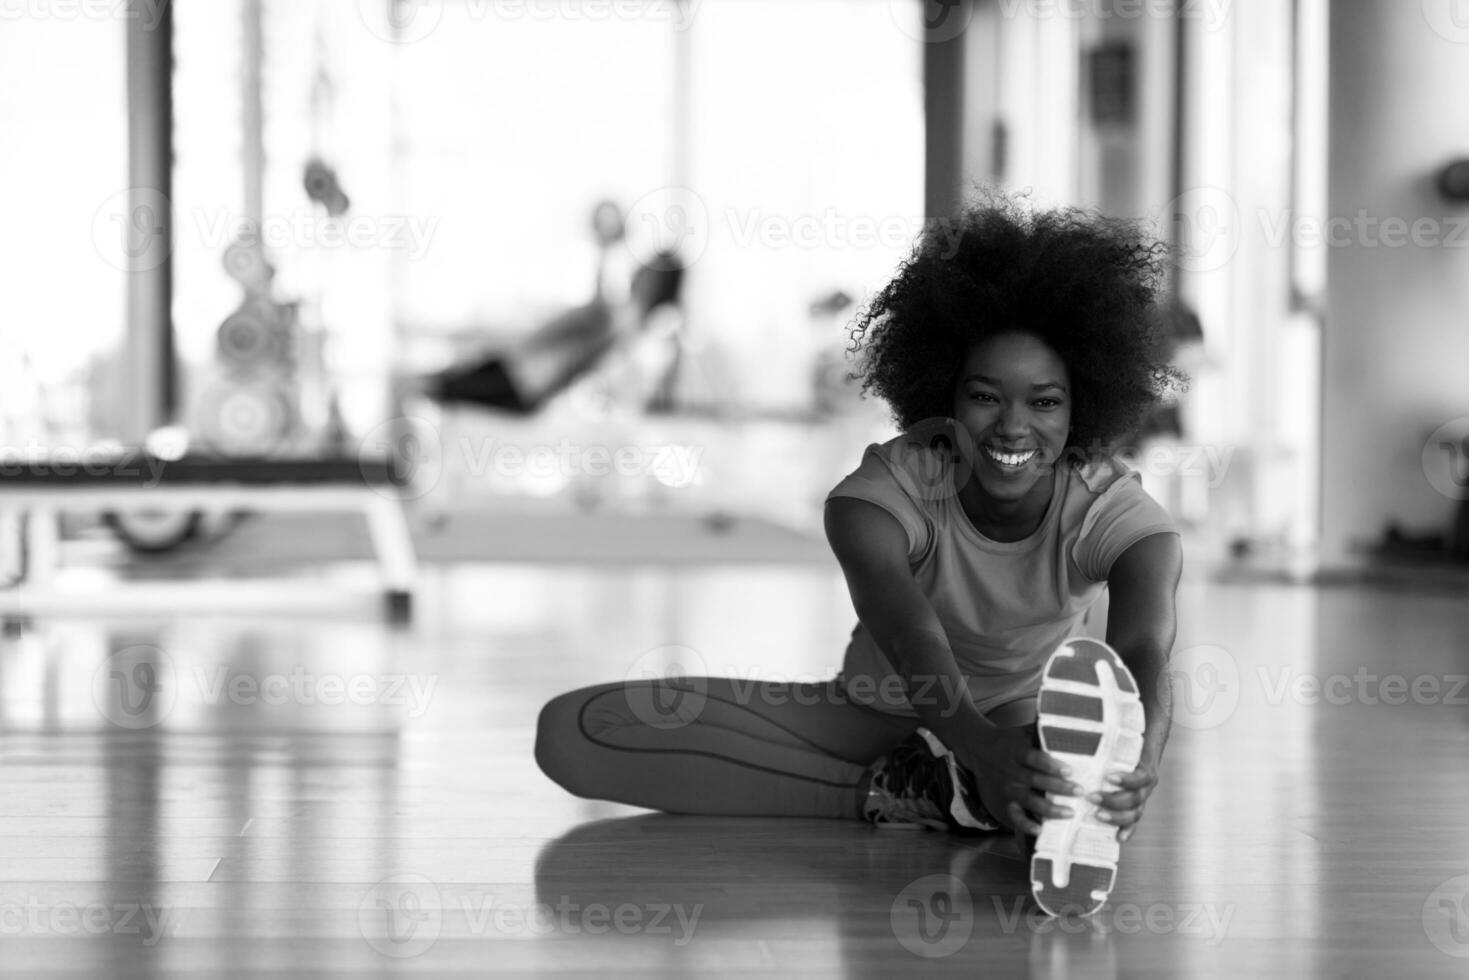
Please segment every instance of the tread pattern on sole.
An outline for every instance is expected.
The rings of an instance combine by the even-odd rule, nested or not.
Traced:
[[[1130,673],[1120,661],[1110,647],[1098,641],[1086,638],[1067,641],[1074,654],[1070,657],[1052,659],[1046,670],[1046,677],[1062,680],[1069,680],[1094,686],[1099,684],[1095,671],[1096,663],[1104,663],[1111,669],[1119,689],[1129,693],[1137,693],[1136,685]]]
[[[1072,756],[1073,769],[1082,768],[1077,778],[1087,793],[1100,788],[1106,774],[1134,768],[1140,758],[1144,715],[1131,674],[1108,644],[1088,638],[1067,640],[1053,653],[1046,666],[1040,694],[1038,728],[1043,751]],[[1057,798],[1076,812],[1072,818],[1045,821],[1030,865],[1033,894],[1041,908],[1052,915],[1091,915],[1103,906],[1115,882],[1119,850],[1116,828],[1096,820],[1097,807],[1083,799]],[[1095,695],[1074,689],[1085,684]]]
[[[1038,708],[1040,713],[1064,716],[1099,722],[1104,720],[1102,699],[1096,697],[1056,690],[1046,690],[1041,692]]]
[[[1042,908],[1054,915],[1090,915],[1102,907],[1115,882],[1115,871],[1109,868],[1084,865],[1073,865],[1069,879],[1065,887],[1048,884],[1053,881],[1054,869],[1050,859],[1038,857],[1034,860],[1033,877],[1039,874],[1041,880],[1048,883]],[[1038,892],[1038,901],[1042,898]]]
[[[1041,733],[1042,740],[1048,751],[1092,756],[1096,754],[1102,740],[1102,732],[1087,731],[1049,726],[1043,726]]]

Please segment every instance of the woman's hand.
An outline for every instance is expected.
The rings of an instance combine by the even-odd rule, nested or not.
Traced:
[[[1107,777],[1107,782],[1116,788],[1111,790],[1089,794],[1087,799],[1101,808],[1098,812],[1098,818],[1119,828],[1119,841],[1125,841],[1131,836],[1142,813],[1143,806],[1157,784],[1157,775],[1155,766],[1144,763],[1131,772]]]
[[[1040,819],[1069,817],[1073,814],[1070,808],[1056,804],[1046,797],[1047,793],[1076,797],[1082,793],[1082,788],[1070,781],[1068,768],[1035,746],[1026,730],[1019,728],[1007,728],[989,739],[981,753],[960,754],[959,761],[968,767],[978,778],[982,802],[996,816],[1008,822],[1015,829],[1034,836],[1041,832]]]

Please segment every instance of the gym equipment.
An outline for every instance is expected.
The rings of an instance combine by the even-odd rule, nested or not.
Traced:
[[[124,512],[109,511],[103,513],[103,521],[115,535],[134,551],[146,554],[155,554],[169,552],[196,537],[204,515],[199,512],[181,512],[152,509]]]
[[[249,295],[263,295],[268,291],[275,272],[274,268],[268,263],[258,240],[238,240],[228,245],[223,257],[224,267],[228,275],[243,286]]]
[[[303,184],[309,199],[324,206],[328,214],[333,217],[339,217],[350,208],[350,199],[341,189],[336,173],[319,158],[313,157],[306,166],[303,178]]]
[[[293,391],[283,382],[270,378],[237,380],[226,377],[214,381],[204,393],[198,413],[199,440],[203,447],[231,458],[260,458],[275,455],[285,446],[297,427],[297,413]]]
[[[239,372],[270,371],[284,371],[289,368],[291,352],[291,334],[294,323],[294,309],[286,305],[274,303],[260,296],[248,296],[238,308],[228,316],[218,329],[217,352],[220,359],[229,369]]]
[[[109,458],[94,458],[80,471],[74,461],[33,460],[20,472],[0,481],[0,511],[19,514],[25,523],[22,577],[18,585],[0,592],[0,612],[126,612],[137,608],[139,595],[166,600],[172,609],[188,601],[186,583],[171,581],[164,586],[108,583],[100,593],[55,588],[53,580],[60,566],[58,521],[62,513],[99,511],[131,515],[108,522],[137,537],[144,550],[164,551],[200,533],[200,513],[357,511],[365,517],[379,565],[388,616],[399,621],[409,618],[417,573],[415,550],[402,508],[404,478],[387,457],[343,457],[303,460],[273,460],[268,464],[191,456],[169,461],[134,451]],[[208,598],[211,608],[229,602],[216,592]]]

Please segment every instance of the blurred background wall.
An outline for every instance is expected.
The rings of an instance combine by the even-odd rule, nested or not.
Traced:
[[[1454,95],[1469,87],[1469,10],[1462,4],[1400,4],[1379,0],[1332,4],[1331,29],[1329,213],[1380,219],[1353,236],[1353,246],[1328,248],[1321,456],[1323,472],[1322,527],[1323,561],[1340,563],[1350,542],[1370,536],[1388,518],[1416,530],[1444,528],[1453,520],[1457,502],[1439,488],[1462,491],[1466,482],[1461,468],[1469,453],[1461,423],[1469,402],[1469,201],[1445,202],[1435,179],[1446,162],[1469,155],[1469,102]],[[1386,218],[1396,218],[1403,227],[1388,228]]]
[[[324,426],[331,411],[357,440],[394,414],[392,379],[510,343],[601,289],[625,297],[630,270],[662,249],[678,249],[687,267],[683,296],[685,358],[676,412],[705,424],[624,412],[615,438],[647,443],[676,433],[705,447],[702,491],[755,510],[797,485],[808,530],[822,493],[889,429],[880,406],[861,405],[838,378],[849,318],[901,261],[916,233],[980,182],[1146,222],[1178,250],[1170,291],[1196,315],[1202,334],[1179,349],[1194,384],[1180,406],[1181,433],[1149,443],[1135,464],[1211,557],[1247,548],[1297,568],[1355,564],[1389,524],[1434,533],[1453,521],[1457,501],[1434,485],[1458,458],[1426,448],[1435,429],[1469,414],[1463,328],[1469,255],[1453,237],[1466,208],[1443,198],[1435,175],[1464,148],[1469,21],[1453,0],[1153,0],[972,0],[942,4],[917,0],[648,0],[642,3],[361,0],[137,0],[106,11],[19,8],[0,25],[0,193],[11,232],[0,243],[8,299],[0,323],[3,442],[11,448],[136,441],[153,426],[219,414],[218,333],[242,295],[225,253],[244,222],[265,228],[275,294],[293,310],[301,348],[293,353],[302,426]],[[144,72],[165,55],[171,160],[162,187],[139,176],[138,120],[165,102]],[[322,159],[352,199],[348,217],[331,219],[302,191],[303,167]],[[612,438],[585,397],[535,437]],[[600,254],[588,217],[602,200],[622,209],[628,235],[612,254]],[[1387,221],[1437,230],[1437,241],[1390,244],[1382,234]],[[162,399],[162,363],[177,364],[175,383]],[[171,214],[173,234],[160,249],[157,228]]]

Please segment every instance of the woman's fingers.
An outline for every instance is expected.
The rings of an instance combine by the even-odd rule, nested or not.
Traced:
[[[1024,764],[1029,768],[1043,774],[1064,778],[1070,775],[1070,768],[1039,749],[1033,749],[1026,752],[1023,758]]]
[[[1038,836],[1042,830],[1040,824],[1029,815],[1020,803],[1013,801],[1007,806],[1007,813],[1014,828],[1032,836]]]
[[[1052,793],[1063,796],[1080,797],[1083,792],[1083,787],[1068,780],[1058,777],[1037,775],[1031,778],[1029,785],[1035,792]]]
[[[1120,810],[1103,809],[1097,810],[1097,818],[1102,821],[1121,828],[1131,827],[1137,822],[1141,814],[1141,807],[1137,808]]]
[[[1087,795],[1086,800],[1107,810],[1117,811],[1140,808],[1146,800],[1148,795],[1145,791],[1126,790],[1108,793],[1095,792]]]
[[[1064,819],[1072,816],[1074,812],[1071,808],[1050,799],[1043,790],[1036,788],[1033,781],[1013,781],[1005,786],[1005,795],[1008,799],[1010,813],[1018,810],[1026,813],[1027,827],[1038,833],[1039,825],[1038,820],[1051,819]]]
[[[1033,794],[1025,801],[1025,807],[1032,813],[1044,819],[1063,819],[1071,817],[1074,812],[1070,807],[1054,802],[1042,794]]]
[[[1149,789],[1156,784],[1156,776],[1150,772],[1142,770],[1126,773],[1120,773],[1107,776],[1107,781],[1113,785],[1123,789]]]

